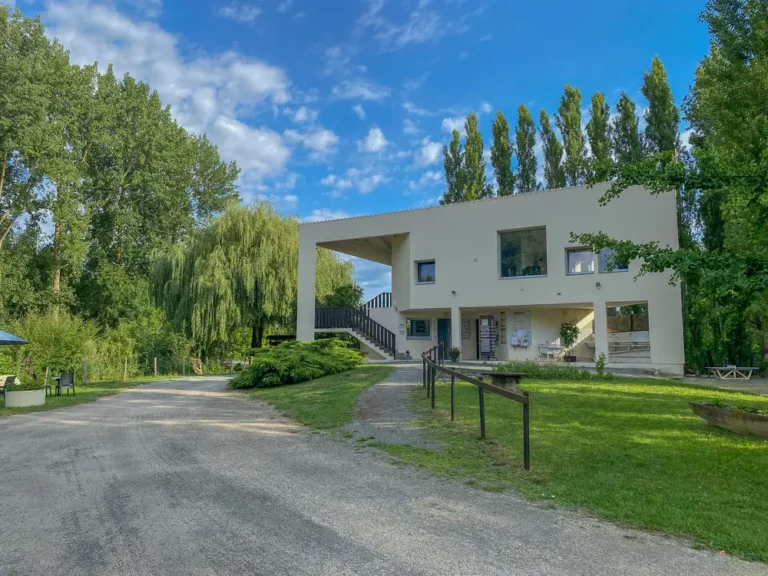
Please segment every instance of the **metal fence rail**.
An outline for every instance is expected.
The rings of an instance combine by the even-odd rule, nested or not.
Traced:
[[[481,436],[482,440],[486,438],[485,409],[485,400],[484,395],[486,391],[493,393],[521,404],[523,409],[523,438],[524,470],[530,470],[530,435],[529,431],[530,417],[530,400],[528,391],[503,388],[453,369],[445,367],[445,347],[441,344],[422,354],[423,366],[423,386],[427,392],[427,397],[431,399],[431,407],[435,409],[436,385],[436,379],[438,372],[451,377],[450,394],[450,411],[451,421],[455,421],[455,381],[458,379],[478,387]]]

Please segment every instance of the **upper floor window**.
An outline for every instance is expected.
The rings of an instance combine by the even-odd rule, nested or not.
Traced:
[[[572,275],[592,274],[595,270],[595,262],[594,253],[589,250],[581,248],[567,249],[567,274]]]
[[[420,338],[426,339],[431,337],[431,326],[432,322],[431,319],[426,319],[408,318],[406,321],[407,337],[415,339]]]
[[[416,262],[417,272],[417,283],[422,284],[435,282],[435,263],[434,259],[429,261]]]
[[[613,270],[608,269],[610,264],[613,260],[614,252],[613,248],[603,248],[599,254],[599,269],[601,273],[628,271],[629,268],[627,264],[621,265],[614,265]]]
[[[543,276],[547,274],[546,228],[542,227],[522,230],[505,231],[499,233],[500,243],[500,272],[502,278],[509,278],[529,276]]]

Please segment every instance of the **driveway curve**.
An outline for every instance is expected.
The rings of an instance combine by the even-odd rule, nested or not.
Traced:
[[[224,379],[200,378],[153,383],[87,404],[52,411],[0,419],[0,575],[92,574],[97,575],[329,574],[640,575],[767,575],[768,567],[689,548],[684,542],[626,529],[572,513],[544,509],[511,494],[486,493],[449,480],[437,479],[420,470],[397,468],[378,455],[356,450],[353,442],[341,442],[299,427],[267,407],[228,390]]]

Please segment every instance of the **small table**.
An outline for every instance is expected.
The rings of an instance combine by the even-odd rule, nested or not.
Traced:
[[[539,355],[544,355],[549,361],[550,357],[553,361],[556,357],[560,356],[563,351],[563,346],[554,345],[539,345]]]
[[[493,371],[486,371],[479,374],[483,377],[490,377],[493,385],[506,389],[518,389],[521,379],[528,375],[525,373],[499,372]]]
[[[754,370],[759,370],[759,367],[748,367],[727,366],[723,367],[706,367],[710,374],[715,376],[720,379],[742,379],[749,380],[751,377]]]

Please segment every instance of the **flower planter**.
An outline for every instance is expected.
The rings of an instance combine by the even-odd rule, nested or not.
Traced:
[[[5,391],[5,408],[17,408],[44,405],[46,396],[45,389],[39,390],[17,391]]]
[[[689,405],[694,413],[714,425],[739,434],[745,434],[757,436],[763,438],[768,438],[768,415],[759,414],[736,409],[728,407],[723,407],[700,403],[695,403],[691,402]]]

